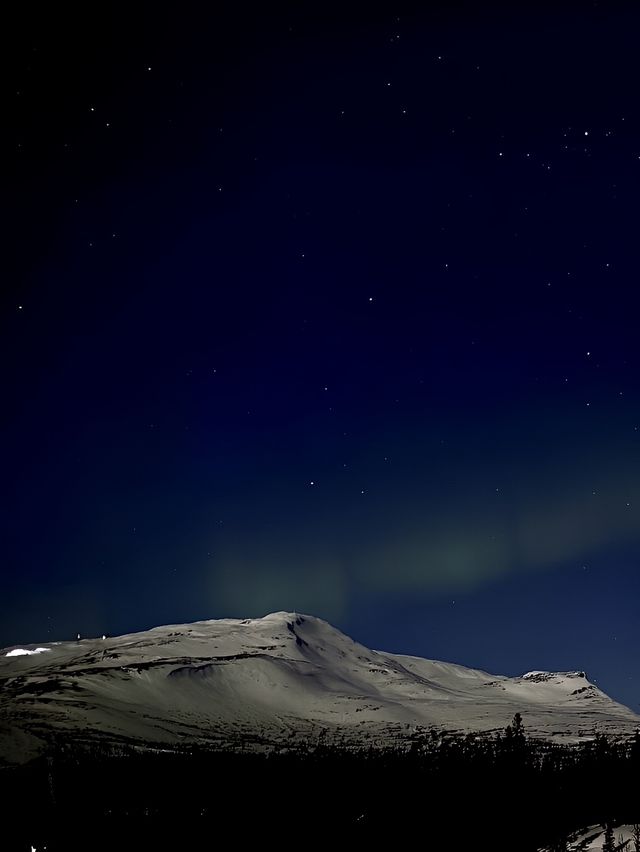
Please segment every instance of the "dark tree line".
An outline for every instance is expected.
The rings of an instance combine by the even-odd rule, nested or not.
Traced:
[[[615,742],[600,733],[576,746],[528,739],[519,713],[500,736],[457,736],[434,731],[414,735],[409,746],[352,750],[323,744],[322,738],[294,750],[265,753],[236,753],[189,748],[157,753],[107,745],[82,746],[70,744],[27,765],[0,770],[1,849],[94,850],[217,849],[230,844],[223,838],[231,838],[235,847],[257,840],[288,846],[323,842],[409,843],[425,851],[482,849],[527,852],[543,848],[563,852],[572,833],[593,823],[606,824],[605,851],[640,849],[640,826],[635,840],[621,847],[615,836],[615,825],[639,822],[640,733],[630,742]]]

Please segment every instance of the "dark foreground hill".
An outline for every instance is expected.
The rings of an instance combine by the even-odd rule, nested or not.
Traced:
[[[561,744],[526,738],[518,724],[493,737],[448,737],[434,733],[416,736],[410,749],[387,748],[355,751],[312,744],[287,753],[247,753],[215,752],[192,749],[153,752],[124,748],[66,746],[57,753],[0,770],[0,800],[3,814],[0,847],[4,850],[158,850],[208,850],[245,847],[250,842],[277,848],[337,848],[354,843],[356,849],[389,845],[434,850],[488,849],[492,852],[585,849],[565,841],[590,824],[633,824],[640,815],[636,780],[640,772],[640,740],[614,744],[601,735],[579,744]]]

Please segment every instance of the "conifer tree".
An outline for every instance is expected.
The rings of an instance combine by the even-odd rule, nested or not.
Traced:
[[[640,852],[640,824],[634,824],[632,827],[633,852]]]
[[[604,839],[602,847],[602,852],[616,852],[616,848],[615,844],[613,827],[608,821],[605,826]]]
[[[523,742],[525,738],[524,730],[524,726],[522,721],[522,717],[520,713],[516,712],[513,718],[512,725],[512,730],[514,739],[518,742]]]

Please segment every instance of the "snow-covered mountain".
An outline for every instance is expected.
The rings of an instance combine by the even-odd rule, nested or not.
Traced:
[[[461,732],[503,729],[517,710],[522,714],[528,733],[546,737],[575,738],[592,735],[595,729],[626,736],[640,725],[640,718],[589,683],[583,672],[532,672],[516,678],[496,676],[460,665],[374,651],[355,642],[323,620],[280,611],[258,619],[226,619],[160,627],[115,638],[95,638],[9,648],[0,651],[0,758],[20,761],[45,749],[49,741],[105,739],[170,747],[195,742],[214,746],[251,747],[313,740],[374,743],[412,735],[417,729],[433,727]]]

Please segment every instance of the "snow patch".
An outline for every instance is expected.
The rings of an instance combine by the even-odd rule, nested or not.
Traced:
[[[8,657],[13,657],[27,655],[32,655],[50,651],[49,648],[38,647],[32,650],[21,648],[16,648],[8,652],[5,656]]]

